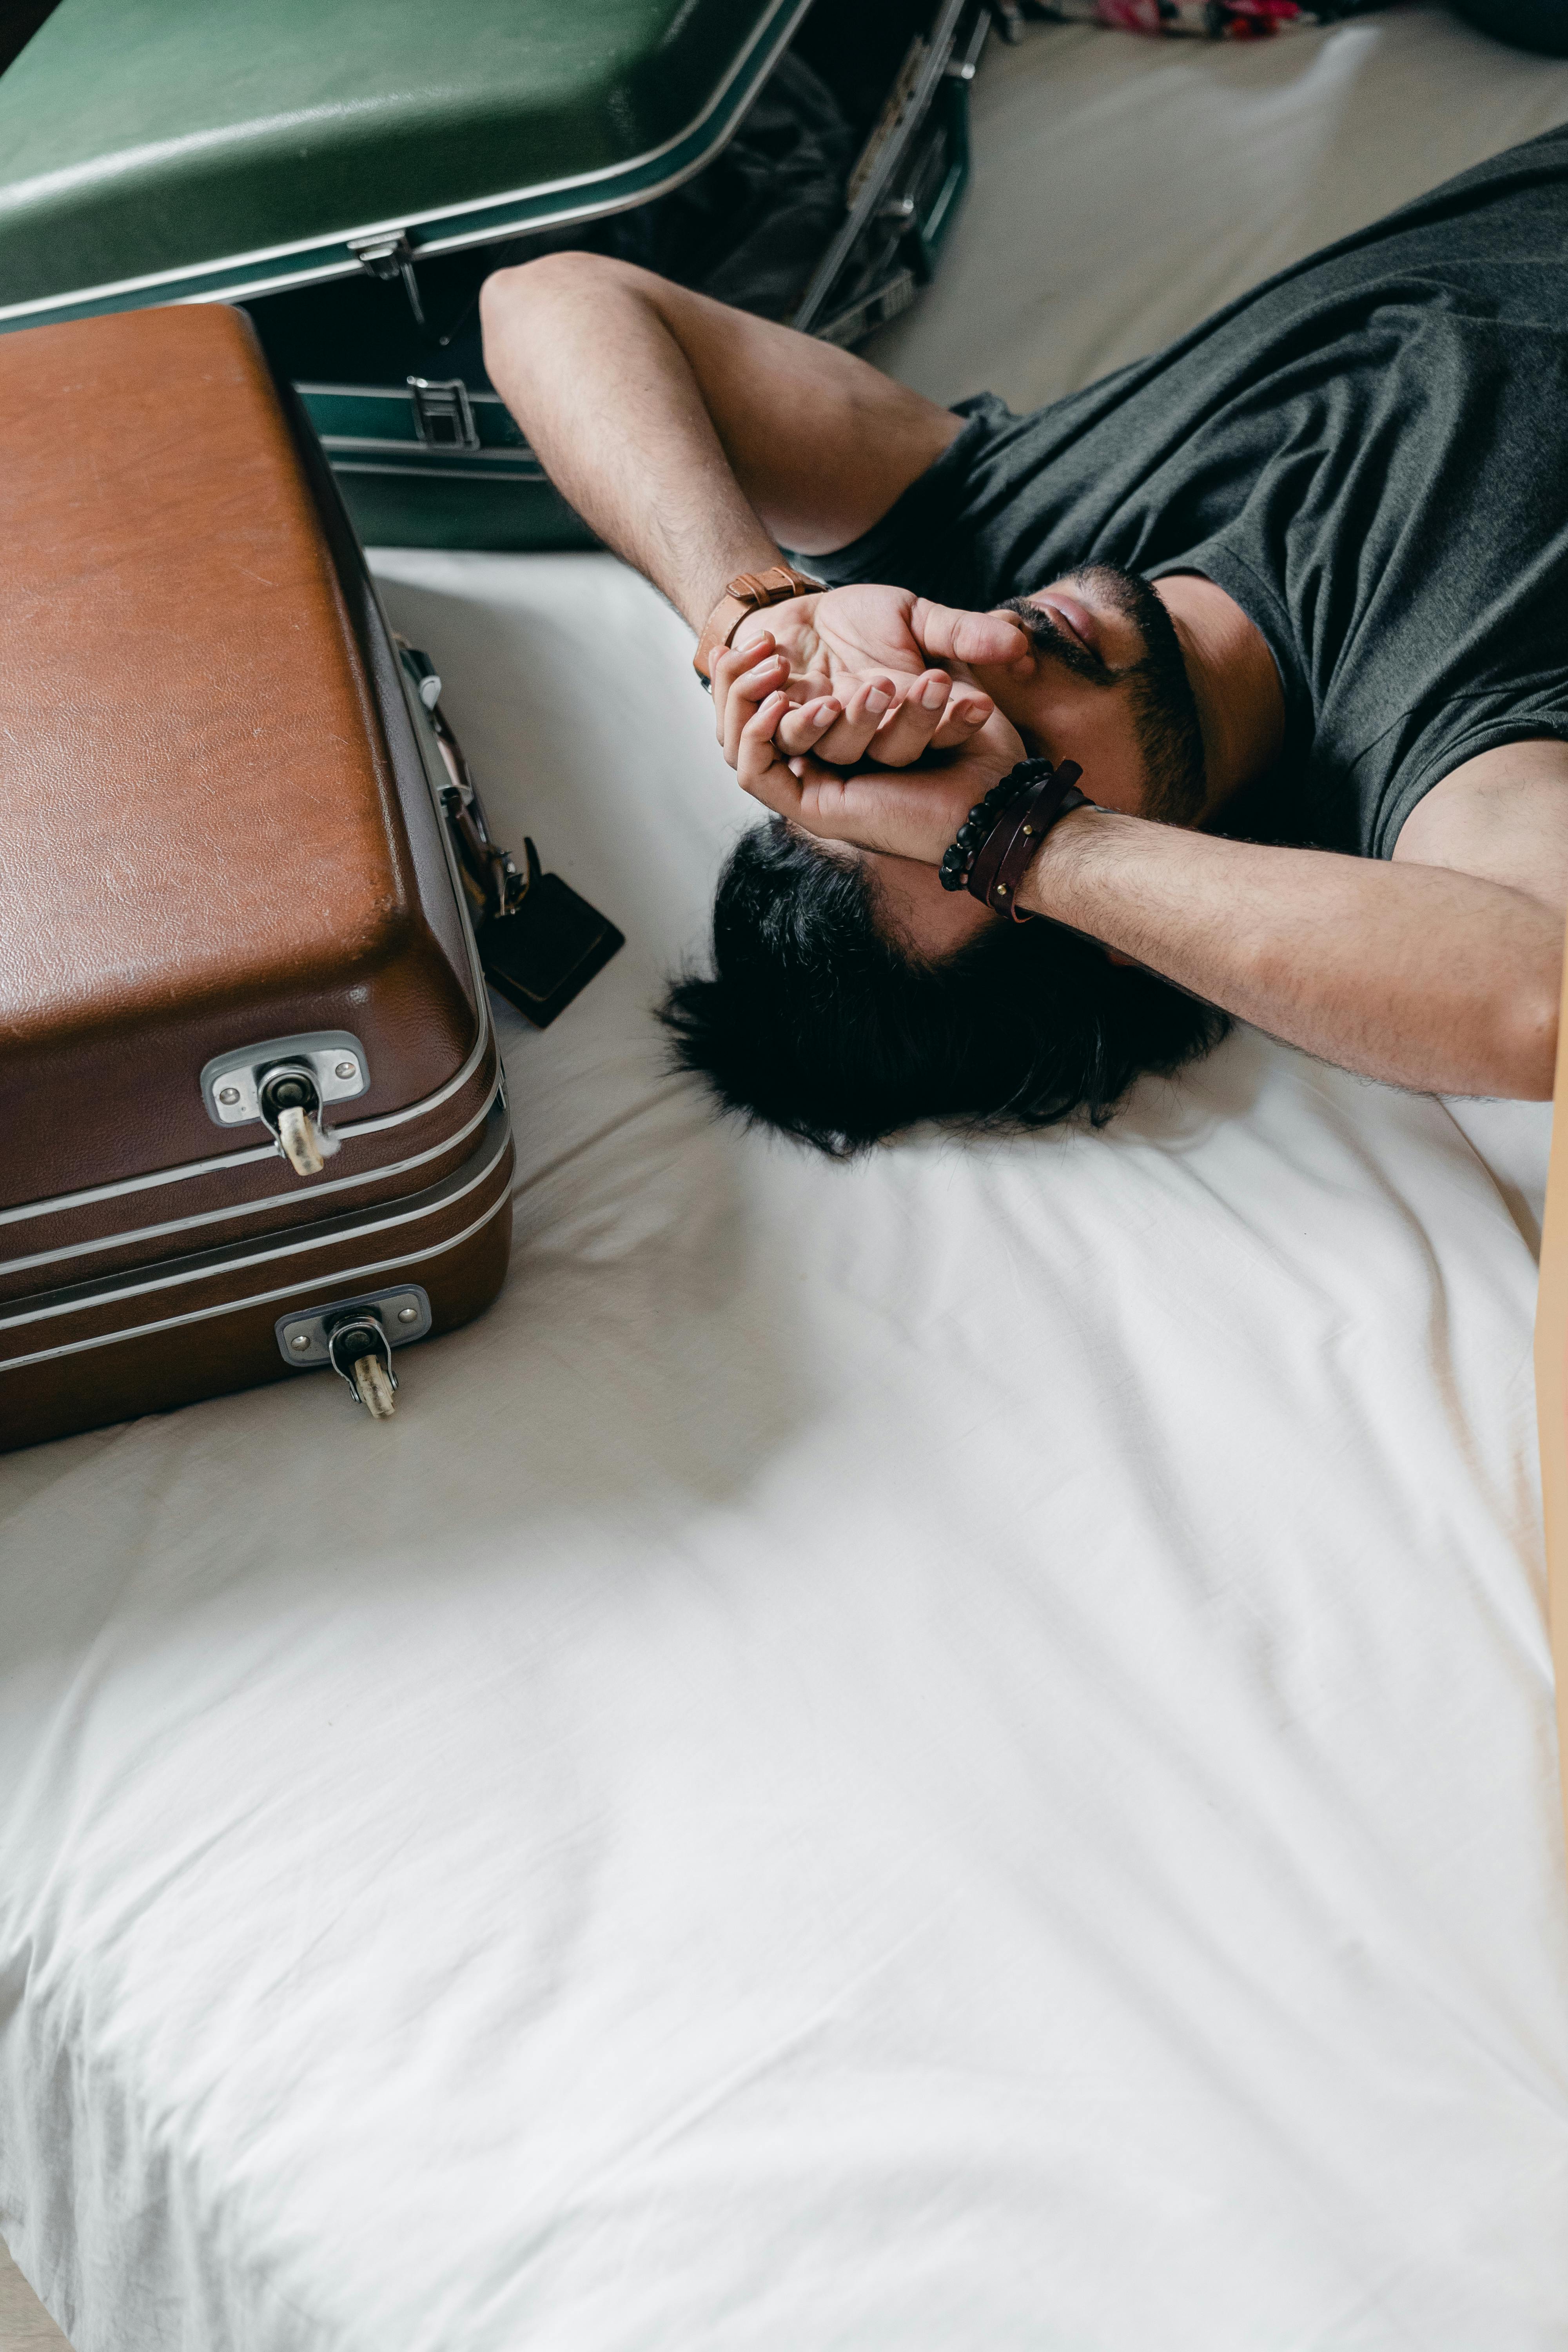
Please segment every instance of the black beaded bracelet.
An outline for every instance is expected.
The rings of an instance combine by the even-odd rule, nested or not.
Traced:
[[[1053,763],[1042,758],[1021,761],[987,792],[983,800],[971,808],[953,842],[943,854],[939,868],[939,878],[944,890],[954,893],[966,887],[977,856],[1006,809],[1025,793],[1054,773]]]

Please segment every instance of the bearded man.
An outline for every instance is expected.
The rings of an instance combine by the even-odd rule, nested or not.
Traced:
[[[492,277],[482,297],[489,370],[554,481],[605,542],[644,572],[691,623],[724,753],[771,820],[739,842],[716,892],[712,971],[677,982],[664,1010],[682,1054],[731,1107],[842,1153],[930,1116],[1022,1126],[1110,1112],[1141,1070],[1173,1071],[1239,1018],[1347,1068],[1416,1090],[1523,1098],[1552,1094],[1568,868],[1568,131],[1520,147],[1274,278],[1160,353],[1023,418],[986,393],[947,411],[839,351],[607,259],[559,254]]]

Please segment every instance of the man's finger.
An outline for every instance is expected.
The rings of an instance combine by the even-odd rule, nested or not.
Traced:
[[[870,743],[870,756],[881,765],[902,766],[916,761],[929,748],[946,710],[953,683],[943,670],[928,670],[911,680],[902,698],[884,720]]]
[[[897,699],[897,689],[889,677],[881,675],[862,682],[850,695],[842,713],[817,745],[818,757],[839,765],[848,765],[861,759],[877,730]]]
[[[737,764],[741,736],[763,697],[787,685],[788,663],[781,653],[767,651],[761,653],[749,667],[741,667],[730,673],[721,736],[725,757],[732,767]]]
[[[825,732],[842,715],[844,705],[837,697],[820,697],[785,711],[774,732],[774,740],[784,756],[806,751],[817,743]]]
[[[973,740],[994,713],[994,705],[989,697],[979,693],[977,689],[965,686],[957,688],[950,699],[931,747],[939,751],[960,749]]]
[[[729,693],[734,681],[760,660],[775,650],[775,639],[765,631],[744,646],[721,649],[713,663],[710,679],[711,695],[718,739],[722,745],[726,740],[726,721]]]
[[[1028,637],[1017,622],[1000,613],[984,614],[936,604],[921,597],[916,600],[911,614],[910,627],[929,659],[958,660],[974,666],[1011,665],[1031,656]]]
[[[774,813],[790,817],[798,814],[801,790],[784,762],[778,757],[772,734],[788,705],[783,690],[775,690],[763,699],[738,734],[734,764],[741,787]]]

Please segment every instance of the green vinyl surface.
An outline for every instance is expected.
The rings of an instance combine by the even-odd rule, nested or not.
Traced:
[[[64,0],[0,80],[0,323],[10,325],[150,301],[301,282],[358,268],[347,240],[387,228],[406,230],[415,250],[434,250],[630,204],[684,175],[726,138],[805,8],[803,0]]]
[[[529,553],[592,551],[601,543],[547,481],[538,478],[500,482],[465,478],[449,472],[353,471],[334,467],[338,486],[362,542],[367,545],[468,549]]]
[[[360,537],[366,544],[476,548],[531,552],[597,548],[597,539],[551,483],[496,394],[473,394],[471,414],[479,446],[472,448],[434,448],[422,442],[413,400],[405,387],[340,386],[304,383],[295,387],[322,445]]]

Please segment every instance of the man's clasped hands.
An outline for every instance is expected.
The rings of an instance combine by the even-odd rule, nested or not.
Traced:
[[[1024,630],[1005,614],[957,611],[891,586],[868,583],[798,596],[742,625],[732,647],[716,657],[711,682],[717,736],[743,791],[814,836],[936,866],[973,803],[1026,754],[1024,743],[979,678],[1005,691],[1007,681],[1027,681],[1037,667]]]

